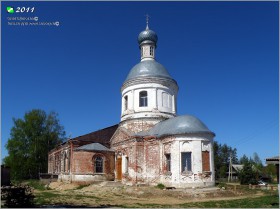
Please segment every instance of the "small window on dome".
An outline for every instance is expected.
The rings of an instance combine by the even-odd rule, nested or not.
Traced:
[[[148,104],[147,91],[141,91],[139,94],[139,105],[140,107],[144,107],[148,106]]]
[[[125,96],[124,99],[124,110],[127,110],[128,108],[128,96]]]
[[[150,55],[153,56],[153,49],[154,49],[152,45],[150,48]]]
[[[141,57],[143,57],[143,47],[141,47]]]

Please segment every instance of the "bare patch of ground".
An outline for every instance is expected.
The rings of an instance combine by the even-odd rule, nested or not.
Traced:
[[[176,207],[181,204],[196,202],[201,202],[225,200],[232,200],[264,196],[262,195],[266,194],[262,191],[243,189],[236,190],[230,189],[210,188],[163,190],[150,186],[143,186],[139,187],[133,186],[111,186],[103,183],[80,187],[76,184],[70,184],[59,182],[54,182],[49,185],[50,190],[40,191],[35,191],[35,193],[43,203],[49,205],[66,205],[90,207],[148,207],[153,206],[172,207]]]

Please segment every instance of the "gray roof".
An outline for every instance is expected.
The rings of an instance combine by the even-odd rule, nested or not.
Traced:
[[[244,165],[242,164],[232,164],[232,167],[237,171],[239,171],[243,169]]]
[[[155,43],[156,44],[158,39],[157,35],[154,31],[147,28],[147,29],[141,32],[138,37],[138,43],[140,44],[145,41],[151,41]]]
[[[161,77],[165,78],[172,79],[165,67],[159,63],[153,60],[145,60],[147,61],[143,61],[134,66],[130,71],[125,81],[136,78],[141,77]]]
[[[74,150],[79,150],[94,151],[113,151],[111,150],[99,143],[92,143],[90,144],[84,145],[77,148]]]
[[[172,118],[168,119],[157,124],[151,129],[149,131],[145,131],[137,133],[136,136],[154,136],[158,137],[170,135],[174,135],[192,133],[209,133],[214,135],[214,133],[210,131],[204,123],[197,118],[193,116],[189,115],[182,115],[184,116],[179,116]]]

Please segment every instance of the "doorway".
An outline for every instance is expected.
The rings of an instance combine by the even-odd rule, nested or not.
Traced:
[[[122,157],[118,157],[120,158],[117,158],[117,180],[122,180]]]

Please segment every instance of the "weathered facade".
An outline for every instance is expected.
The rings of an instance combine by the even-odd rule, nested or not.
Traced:
[[[115,152],[109,149],[110,145],[110,139],[116,130],[119,125],[115,125],[104,129],[71,139],[64,143],[58,146],[54,149],[49,152],[48,157],[48,174],[58,174],[58,180],[72,182],[88,183],[89,182],[104,180],[114,180],[114,172],[115,168],[114,164],[114,160]]]
[[[72,139],[50,152],[49,157],[49,173],[59,173],[59,179],[79,182],[83,181],[112,180],[120,181],[126,184],[153,184],[162,183],[168,186],[177,187],[192,187],[213,186],[215,182],[213,148],[213,139],[215,134],[211,131],[196,117],[189,115],[177,116],[177,95],[179,88],[177,83],[163,66],[155,60],[155,55],[158,37],[154,31],[150,30],[147,23],[146,29],[139,34],[138,41],[142,60],[131,69],[121,88],[121,98],[122,106],[120,123],[116,126],[110,127],[111,132],[97,142],[94,137],[85,144],[82,136]],[[102,160],[102,170],[98,166]],[[106,148],[101,148],[102,143]]]

